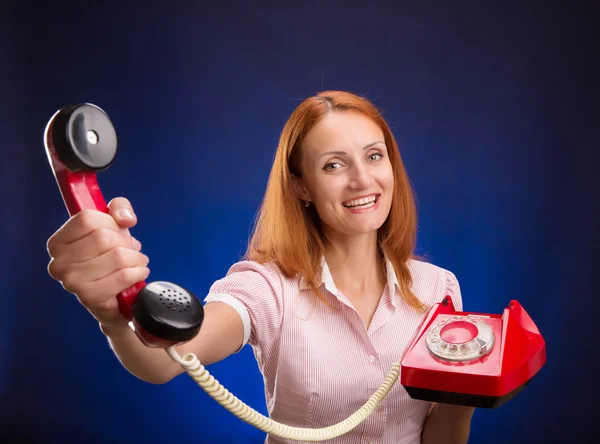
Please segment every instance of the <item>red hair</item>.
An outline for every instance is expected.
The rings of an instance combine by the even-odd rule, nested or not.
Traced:
[[[394,189],[389,216],[378,231],[379,245],[392,264],[396,274],[404,301],[415,309],[425,309],[424,305],[411,290],[412,281],[407,261],[415,256],[417,217],[414,195],[400,155],[398,145],[387,123],[379,111],[369,100],[347,92],[337,91],[325,91],[303,101],[293,112],[282,130],[263,201],[261,205],[245,258],[261,263],[274,262],[288,278],[299,274],[304,277],[320,299],[324,300],[317,288],[317,278],[321,271],[321,260],[325,250],[319,219],[313,206],[306,208],[294,192],[293,177],[301,177],[300,164],[300,150],[304,137],[330,112],[351,110],[361,112],[377,124],[383,132],[394,176]]]

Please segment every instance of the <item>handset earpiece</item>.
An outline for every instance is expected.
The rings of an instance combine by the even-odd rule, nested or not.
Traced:
[[[57,111],[48,122],[44,136],[44,142],[49,161],[68,212],[71,216],[85,209],[91,209],[108,213],[108,208],[97,181],[96,173],[107,170],[113,163],[118,152],[118,138],[114,127],[106,112],[94,105],[85,103],[65,107]],[[123,291],[117,297],[122,315],[134,325],[137,336],[149,347],[166,348],[179,343],[187,342],[197,335],[204,318],[203,306],[193,293],[186,289],[170,282],[155,282],[148,284],[142,281]]]

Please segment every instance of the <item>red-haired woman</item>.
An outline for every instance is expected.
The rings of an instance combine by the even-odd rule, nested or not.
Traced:
[[[428,307],[450,294],[457,309],[463,309],[459,285],[453,273],[414,257],[417,218],[413,194],[394,136],[381,113],[369,100],[343,91],[327,91],[302,101],[283,128],[262,206],[244,259],[232,265],[226,276],[213,284],[205,300],[205,319],[198,336],[178,349],[196,354],[204,366],[224,359],[250,343],[264,378],[269,416],[276,421],[296,427],[323,428],[342,421],[359,409],[381,384],[393,363],[397,363],[422,321]],[[149,276],[148,258],[140,252],[141,244],[120,231],[137,223],[131,204],[123,197],[110,201],[110,215],[86,210],[74,216],[49,239],[50,274],[78,298],[97,320],[122,364],[136,376],[151,383],[165,383],[181,373],[183,369],[160,350],[144,347],[120,313],[115,295]],[[376,410],[352,431],[328,442],[343,443],[467,443],[473,409],[412,400],[400,384],[396,384]],[[266,442],[289,442],[271,435]]]

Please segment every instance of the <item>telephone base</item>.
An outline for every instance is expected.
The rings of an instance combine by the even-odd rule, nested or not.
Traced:
[[[477,395],[465,393],[450,392],[406,386],[404,387],[411,398],[431,402],[481,408],[494,409],[506,403],[518,394],[532,381],[533,377],[523,384],[509,392],[503,395],[499,396]]]

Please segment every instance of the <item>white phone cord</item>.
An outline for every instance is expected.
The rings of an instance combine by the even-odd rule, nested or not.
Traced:
[[[370,415],[385,397],[399,377],[400,369],[399,363],[394,364],[380,387],[359,410],[340,423],[328,427],[317,429],[291,427],[268,418],[245,404],[226,389],[208,372],[193,353],[187,353],[182,358],[173,346],[166,349],[170,357],[182,366],[191,377],[214,399],[221,405],[242,420],[269,434],[283,438],[307,441],[323,441],[343,435],[354,428]]]

